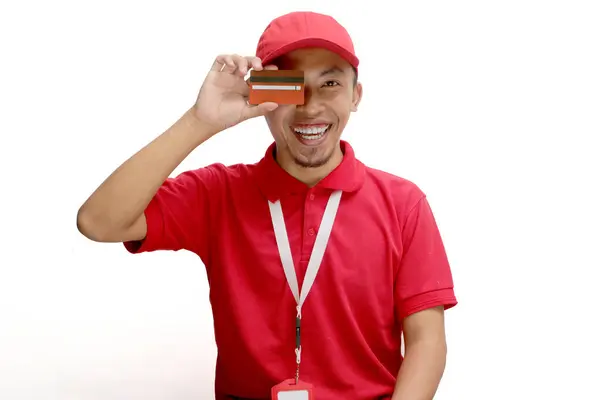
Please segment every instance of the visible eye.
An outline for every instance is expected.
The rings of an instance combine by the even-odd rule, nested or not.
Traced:
[[[324,86],[329,87],[339,86],[340,85],[339,82],[331,80],[325,82]]]

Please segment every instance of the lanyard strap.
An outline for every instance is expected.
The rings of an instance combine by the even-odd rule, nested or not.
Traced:
[[[341,197],[341,191],[334,191],[331,195],[328,201],[317,235],[306,272],[305,278],[300,293],[296,275],[283,214],[280,201],[273,202],[269,202],[273,226],[282,264],[287,281],[297,303],[299,316],[301,313],[301,308],[314,282],[324,254],[330,235]]]
[[[273,202],[269,202],[269,206],[276,240],[284,272],[285,275],[297,305],[296,330],[296,359],[297,365],[296,378],[296,382],[298,382],[301,349],[300,340],[300,331],[301,309],[314,282],[322,260],[330,235],[341,198],[342,191],[334,191],[330,196],[318,231],[317,236],[310,258],[301,290],[299,290],[298,283],[283,214],[282,208],[279,200]]]

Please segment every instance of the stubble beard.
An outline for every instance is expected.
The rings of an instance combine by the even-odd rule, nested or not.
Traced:
[[[328,163],[332,157],[334,153],[335,149],[330,150],[329,152],[322,157],[317,159],[313,159],[317,154],[319,149],[314,149],[310,152],[314,154],[309,155],[303,159],[295,156],[293,158],[295,164],[303,168],[318,168]]]

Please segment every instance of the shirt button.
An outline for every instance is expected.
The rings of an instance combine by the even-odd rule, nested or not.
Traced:
[[[309,228],[311,229],[308,229],[308,233],[311,237],[312,236],[315,234],[315,230],[313,228]]]
[[[315,196],[312,192],[309,196],[310,201],[311,200],[314,200]]]

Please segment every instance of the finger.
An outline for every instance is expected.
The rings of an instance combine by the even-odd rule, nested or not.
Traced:
[[[275,65],[269,64],[271,65],[264,66],[264,69],[267,70],[278,70],[278,67]]]
[[[248,71],[248,67],[249,63],[247,58],[236,54],[233,54],[231,57],[236,66],[237,70],[236,73],[239,75],[244,76]]]
[[[240,85],[236,85],[236,91],[238,91],[241,95],[247,99],[249,95],[250,88],[250,84],[251,86],[249,79],[251,78],[246,78],[248,79],[243,80],[238,84]]]
[[[253,69],[259,71],[263,69],[263,67],[262,62],[260,58],[255,56],[247,56],[246,59],[248,63],[248,66]]]
[[[257,118],[255,117],[263,116],[270,112],[274,111],[278,107],[277,103],[270,102],[266,102],[258,105],[249,105],[245,107],[242,113],[242,118],[245,120],[252,118]]]
[[[217,72],[221,71],[225,63],[223,55],[220,55],[215,58],[215,59],[212,66],[211,67],[211,71],[215,71]]]
[[[225,64],[226,64],[223,70],[223,72],[234,74],[238,68],[233,56],[232,55],[229,55],[225,56]]]
[[[237,67],[231,55],[219,55],[215,61],[215,65],[219,65],[222,67],[216,70],[221,72],[233,73],[237,68]]]

